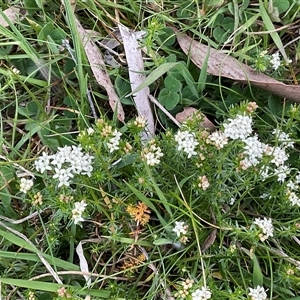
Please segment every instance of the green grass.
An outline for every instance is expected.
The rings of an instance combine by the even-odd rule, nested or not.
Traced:
[[[7,299],[83,299],[89,295],[94,299],[207,299],[196,295],[202,288],[211,290],[211,299],[251,299],[251,288],[263,287],[268,296],[260,299],[299,299],[299,206],[299,107],[292,102],[259,88],[207,73],[212,48],[218,50],[281,82],[297,85],[299,80],[298,59],[299,42],[297,38],[300,13],[299,4],[294,0],[168,1],[77,1],[75,8],[70,1],[48,1],[26,0],[13,2],[27,10],[27,16],[14,23],[4,15],[13,4],[0,2],[2,16],[10,26],[0,25],[0,104],[1,113],[0,140],[1,145],[0,162],[0,274],[1,296]],[[188,120],[180,128],[171,120],[186,107],[194,107],[208,117],[222,134],[237,115],[249,115],[253,119],[251,136],[273,148],[260,153],[254,166],[248,166],[245,159],[252,149],[258,151],[258,144],[252,144],[246,149],[246,140],[228,137],[222,148],[213,138],[214,134],[200,126],[201,115]],[[107,73],[124,109],[125,117],[124,123],[112,108],[106,86],[99,86],[77,29],[76,18],[99,47],[105,60]],[[118,22],[135,31],[145,31],[140,43],[143,55],[145,82],[132,92],[124,48],[117,29]],[[145,127],[134,104],[134,94],[146,87],[165,110],[153,107],[156,131],[152,141],[141,139]],[[201,69],[181,50],[174,29],[209,47]],[[271,220],[274,231],[264,242],[257,217]],[[75,167],[59,178],[54,159],[63,159],[62,168],[71,166],[76,157],[81,157]],[[51,170],[40,170],[35,164],[44,153],[49,154]],[[276,71],[272,66],[273,56],[278,51],[282,62]],[[192,151],[179,146],[188,132]],[[117,46],[107,52],[103,45],[116,40]],[[277,149],[286,160],[275,163],[274,159]],[[288,142],[279,136],[280,131],[288,134]],[[33,186],[27,188],[24,179],[33,180]],[[175,226],[182,226],[176,235]],[[291,140],[295,147],[286,146]],[[182,136],[176,140],[178,129]],[[64,159],[62,151],[69,152]],[[263,174],[268,166],[268,176]]]

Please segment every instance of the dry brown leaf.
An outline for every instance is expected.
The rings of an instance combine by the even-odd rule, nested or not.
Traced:
[[[84,47],[85,52],[90,64],[93,73],[98,84],[105,88],[109,99],[109,103],[114,112],[117,108],[117,116],[120,121],[124,122],[125,117],[122,105],[118,96],[115,90],[108,74],[106,71],[105,63],[102,56],[100,51],[96,44],[92,41],[86,31],[79,22],[77,18],[75,18],[77,29],[81,40]]]
[[[202,114],[200,111],[195,108],[191,107],[185,107],[183,111],[179,113],[176,114],[176,120],[182,123],[186,120],[191,117],[195,114],[201,113]],[[216,128],[214,124],[204,115],[203,114],[204,119],[201,123],[200,125],[205,128],[208,128],[209,131],[214,131]]]
[[[254,86],[256,86],[282,97],[296,102],[300,102],[300,86],[294,85],[287,85],[276,80],[264,74],[259,73],[250,67],[227,55],[220,51],[202,44],[183,34],[180,34],[176,29],[172,28],[177,35],[177,39],[181,48],[199,68],[201,68],[209,50],[210,53],[207,65],[207,72],[213,75],[226,77],[242,83],[250,83]]]
[[[11,6],[11,7],[3,11],[3,14],[13,23],[15,23],[25,18],[28,13],[27,12],[25,9],[16,7],[15,6]],[[0,15],[0,25],[5,26],[3,27],[8,27],[9,25],[4,18]]]

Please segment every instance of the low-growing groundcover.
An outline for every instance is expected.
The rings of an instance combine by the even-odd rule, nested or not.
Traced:
[[[214,49],[252,68],[258,75],[263,73],[291,86],[299,83],[299,0],[270,0],[120,1],[16,0],[1,2],[0,93],[1,126],[0,197],[0,276],[1,298],[8,299],[189,299],[300,299],[299,286],[299,187],[300,179],[299,156],[299,107],[271,93],[245,83],[241,84],[236,76],[227,78],[206,73],[211,67],[210,55]],[[150,93],[167,112],[153,106],[153,117],[158,124],[155,136],[145,140],[146,121],[134,105],[130,83],[130,72],[146,75]],[[121,23],[133,36],[139,31],[143,71],[131,70],[127,53],[118,29]],[[207,55],[200,64],[181,47],[176,30],[190,39],[208,46]],[[97,81],[93,69],[100,64],[102,75],[111,81],[115,97],[123,105],[125,123],[119,122],[107,88]],[[186,107],[192,107],[200,112],[177,128],[172,118]],[[103,56],[104,64],[89,58],[83,35],[89,36]],[[200,126],[204,113],[217,125],[214,132]]]
[[[23,174],[15,185],[20,187],[15,195],[20,207],[27,210],[31,207],[31,215],[19,224],[12,224],[9,219],[0,222],[9,230],[3,233],[2,248],[3,258],[2,292],[22,295],[28,299],[81,299],[85,295],[101,299],[298,299],[299,269],[298,253],[299,211],[299,185],[300,181],[298,136],[299,107],[292,105],[287,107],[279,123],[265,122],[261,109],[253,102],[245,102],[230,109],[229,115],[215,132],[210,132],[200,126],[201,116],[194,115],[192,119],[187,120],[177,132],[167,131],[148,141],[140,139],[147,122],[140,116],[119,128],[106,118],[98,119],[94,125],[80,132],[77,142],[69,146],[59,147],[56,153],[43,152],[32,163],[32,169]],[[23,227],[28,227],[26,232],[33,234],[27,238],[20,234]],[[44,257],[51,267],[35,255],[29,255],[36,252]],[[24,288],[12,289],[13,284]]]

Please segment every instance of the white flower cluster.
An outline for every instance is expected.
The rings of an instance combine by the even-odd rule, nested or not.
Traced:
[[[243,159],[243,164],[247,167],[252,166],[256,166],[260,161],[263,156],[265,145],[261,142],[259,140],[256,134],[254,136],[246,138],[244,141],[245,144],[244,149],[244,153],[246,156],[244,160]]]
[[[228,119],[229,123],[223,123],[224,129],[225,127],[224,132],[225,136],[230,138],[234,140],[238,139],[245,140],[252,132],[252,117],[248,116],[237,115],[235,119]]]
[[[122,134],[118,131],[115,129],[112,133],[112,135],[113,137],[109,139],[108,144],[107,142],[108,149],[109,147],[109,152],[112,153],[114,151],[119,149],[119,146],[120,138]]]
[[[274,228],[273,229],[272,221],[271,219],[263,218],[265,219],[257,218],[256,218],[254,222],[254,224],[256,224],[262,231],[264,233],[259,235],[261,241],[263,242],[271,236],[272,238],[273,234]]]
[[[205,300],[210,299],[212,294],[209,288],[204,286],[200,289],[195,290],[192,294],[192,300]]]
[[[34,180],[30,179],[21,178],[20,185],[20,191],[26,194],[32,187],[33,185],[33,181]]]
[[[46,170],[54,170],[55,174],[54,174],[53,178],[57,178],[59,182],[58,187],[64,186],[69,186],[70,183],[69,180],[74,177],[74,174],[79,174],[91,176],[91,173],[93,169],[92,165],[92,161],[93,157],[88,154],[83,153],[80,146],[67,146],[60,148],[54,155],[49,155],[45,152],[34,162],[36,171],[43,173]]]
[[[250,292],[248,295],[253,300],[265,300],[267,299],[267,295],[265,290],[262,286],[261,288],[259,285],[255,288],[249,288]]]
[[[181,222],[175,221],[175,225],[173,229],[171,230],[176,233],[176,234],[178,238],[181,234],[186,235],[187,233],[188,225],[187,225],[183,222]]]
[[[223,148],[227,143],[228,145],[228,139],[224,133],[219,131],[214,131],[216,132],[211,133],[209,137],[207,138],[217,147],[215,148],[220,149]]]
[[[279,52],[275,52],[277,53],[272,54],[270,60],[271,65],[274,70],[277,70],[279,67],[281,63],[280,58]]]
[[[72,211],[72,218],[74,221],[75,226],[78,222],[80,222],[84,221],[84,220],[82,216],[83,212],[84,212],[87,205],[83,199],[81,202],[75,202],[75,207]]]
[[[155,140],[153,140],[149,142],[150,146],[146,147],[142,150],[141,156],[142,160],[146,162],[146,164],[152,166],[156,165],[160,163],[160,159],[163,155],[163,154],[160,147],[156,145]]]
[[[277,138],[279,143],[281,143],[282,147],[286,148],[287,147],[293,148],[294,147],[294,143],[291,139],[289,135],[289,134],[286,133],[278,129],[274,129],[272,133],[273,134],[274,134],[276,138]]]
[[[179,129],[175,136],[175,141],[176,141],[178,145],[177,147],[178,151],[181,151],[182,150],[188,154],[188,158],[190,158],[192,156],[197,154],[197,152],[195,150],[196,147],[199,143],[196,141],[195,136],[194,134],[189,132],[190,131],[181,131]]]
[[[137,116],[134,122],[133,123],[136,127],[141,128],[145,128],[147,120],[142,116]]]

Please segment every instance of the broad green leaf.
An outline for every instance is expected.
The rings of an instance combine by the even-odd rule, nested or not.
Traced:
[[[167,76],[166,77],[164,81],[165,87],[165,88],[172,92],[177,92],[181,91],[182,87],[182,86],[181,82],[174,77],[175,76],[169,75]]]
[[[278,13],[281,14],[285,12],[289,9],[290,5],[290,2],[287,0],[273,0],[273,7],[276,7],[278,9]]]

